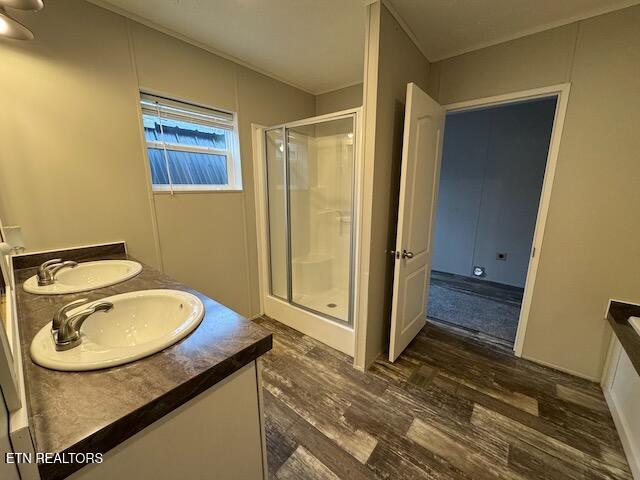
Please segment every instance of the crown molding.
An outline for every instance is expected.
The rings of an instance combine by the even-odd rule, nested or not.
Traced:
[[[601,7],[579,15],[575,15],[564,19],[553,22],[548,22],[533,28],[521,30],[511,35],[506,35],[490,41],[474,43],[468,47],[454,50],[444,50],[444,53],[437,55],[431,54],[427,55],[426,48],[421,45],[418,39],[407,22],[402,17],[392,4],[392,0],[377,0],[382,2],[413,42],[429,62],[433,63],[451,58],[485,48],[516,40],[531,35],[585,20],[640,4],[640,0],[622,0],[611,5]]]
[[[406,21],[402,17],[396,9],[389,0],[381,0],[381,2],[386,8],[389,12],[394,18],[404,32],[410,39],[426,60],[430,63],[432,63],[425,49],[421,45],[417,37]]]

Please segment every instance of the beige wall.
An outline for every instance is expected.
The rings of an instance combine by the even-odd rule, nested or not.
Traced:
[[[315,97],[210,53],[85,2],[74,0],[50,0],[42,12],[20,16],[37,34],[34,42],[0,42],[0,86],[4,92],[0,128],[0,207],[6,224],[22,224],[25,238],[31,250],[123,239],[128,243],[131,254],[152,265],[163,265],[167,273],[246,315],[259,311],[251,138],[251,123],[273,124],[315,115]],[[137,108],[139,88],[151,89],[163,94],[238,112],[244,192],[150,194],[147,167]],[[158,250],[153,236],[158,231]]]
[[[154,195],[154,200],[164,269],[169,274],[208,294],[245,315],[259,313],[259,300],[251,135],[251,123],[269,125],[311,116],[315,113],[315,97],[295,89],[256,72],[132,21],[133,43],[140,86],[169,95],[238,112],[244,192],[185,193],[172,196],[163,193]],[[174,66],[169,73],[166,67],[168,63]]]
[[[0,41],[0,89],[3,93],[0,120],[0,198],[5,223],[22,225],[25,242],[31,250],[126,239],[132,253],[145,262],[157,265],[150,204],[148,200],[137,107],[137,90],[134,70],[130,60],[127,21],[85,2],[47,2],[47,8],[37,14],[23,14],[24,21],[36,32],[37,39],[30,42]]]
[[[442,104],[570,81],[571,89],[537,278],[524,347],[524,356],[594,379],[599,378],[610,333],[603,316],[607,301],[611,297],[640,302],[640,217],[637,212],[640,201],[640,134],[640,7],[633,7],[439,62],[433,65],[430,91]]]
[[[465,100],[485,97],[502,93],[528,89],[561,83],[569,80],[571,65],[577,32],[577,24],[572,24],[526,37],[434,63],[428,92],[444,104]]]
[[[363,85],[361,82],[360,84],[354,85],[322,94],[316,96],[316,115],[321,115],[362,106],[363,102]]]
[[[364,243],[361,254],[364,283],[368,286],[367,301],[363,331],[358,333],[357,360],[358,365],[369,365],[388,346],[390,309],[393,277],[393,259],[386,251],[394,248],[398,201],[405,100],[407,83],[414,82],[423,89],[427,89],[429,63],[424,57],[385,7],[378,2],[370,6],[369,42],[366,63],[368,71],[365,86],[366,109],[365,116],[364,176],[363,192],[364,200],[363,217],[371,220],[370,225],[365,224],[362,235]]]

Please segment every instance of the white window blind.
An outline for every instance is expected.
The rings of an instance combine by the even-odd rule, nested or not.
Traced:
[[[237,124],[233,113],[183,102],[168,98],[141,92],[140,99],[142,118],[153,187],[154,191],[169,191],[236,190],[241,189],[240,163],[238,143]]]

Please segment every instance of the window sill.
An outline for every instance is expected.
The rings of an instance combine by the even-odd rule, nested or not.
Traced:
[[[173,192],[174,195],[181,194],[191,194],[214,193],[242,193],[244,189],[240,188],[222,188],[218,189],[214,188],[207,188],[205,189],[174,189]],[[159,194],[162,195],[167,194],[171,195],[172,193],[169,189],[161,190],[153,189],[152,191],[153,195]]]

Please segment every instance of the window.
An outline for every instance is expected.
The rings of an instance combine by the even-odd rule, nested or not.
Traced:
[[[148,158],[154,191],[240,190],[242,188],[237,128],[234,114],[181,102],[158,96],[142,93],[140,98]]]

